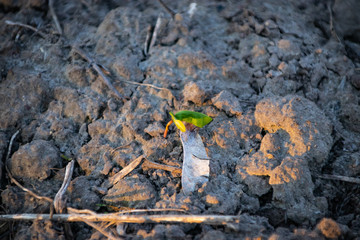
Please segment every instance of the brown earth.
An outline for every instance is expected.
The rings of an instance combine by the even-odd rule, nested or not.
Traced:
[[[360,52],[359,19],[360,5],[356,0],[332,1],[319,0],[305,1],[198,1],[196,6],[189,1],[166,1],[167,5],[177,13],[172,17],[158,1],[57,1],[54,6],[63,34],[59,35],[46,0],[0,0],[0,102],[1,214],[22,213],[50,213],[50,204],[36,199],[10,182],[4,164],[21,184],[42,196],[53,198],[61,185],[68,157],[76,160],[73,178],[67,192],[67,205],[79,209],[88,209],[100,213],[125,209],[180,208],[191,214],[239,215],[241,223],[222,226],[199,224],[124,224],[123,233],[125,239],[242,239],[246,238],[279,239],[360,239],[360,186],[356,183],[326,179],[321,176],[333,175],[360,178]],[[139,166],[115,185],[109,184],[109,178],[142,154],[149,160],[181,168],[183,151],[178,131],[172,126],[166,140],[162,135],[169,118],[168,111],[191,110],[207,114],[215,120],[199,131],[211,160],[209,182],[187,196],[181,191],[181,178],[167,171]],[[52,221],[1,223],[0,239],[65,239],[64,226]],[[73,49],[75,45],[110,72],[108,76],[115,88],[124,98],[120,99],[91,66]],[[106,239],[103,235],[83,223],[70,223],[75,239]],[[23,27],[8,25],[7,20],[24,23],[37,28],[43,35]],[[6,161],[10,138],[17,130],[21,130],[13,145],[10,158]],[[158,34],[153,45],[146,38],[153,31],[158,21]]]

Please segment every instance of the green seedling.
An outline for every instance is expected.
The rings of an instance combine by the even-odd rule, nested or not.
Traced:
[[[197,112],[189,111],[183,110],[185,111],[180,111],[175,114],[171,112],[168,113],[171,115],[172,120],[167,123],[164,134],[164,138],[166,138],[169,126],[173,123],[175,123],[176,127],[182,132],[186,132],[186,128],[183,122],[186,122],[194,125],[201,128],[206,125],[210,123],[212,120],[212,118],[204,114]]]

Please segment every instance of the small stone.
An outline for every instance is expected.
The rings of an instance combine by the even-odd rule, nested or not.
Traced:
[[[166,234],[165,234],[167,239],[181,240],[185,238],[186,235],[180,226],[176,225],[168,225],[166,229]]]
[[[164,133],[165,129],[159,122],[154,122],[156,123],[151,124],[147,127],[144,129],[144,133],[145,132],[152,136],[152,137],[156,137]]]
[[[227,239],[225,234],[222,232],[218,230],[212,230],[210,231],[209,231],[205,234],[203,238],[200,239],[204,240],[223,240]]]
[[[258,34],[260,34],[264,29],[265,28],[263,24],[255,23],[255,32]]]
[[[341,234],[341,229],[337,222],[332,219],[328,218],[323,218],[318,224],[316,227],[326,238],[335,239],[339,238]]]
[[[265,22],[265,26],[270,29],[275,29],[279,26],[272,20],[266,20]]]
[[[223,90],[217,95],[213,98],[212,99],[214,106],[221,110],[222,110],[229,114],[229,113],[235,115],[242,115],[243,110],[242,109],[239,102],[238,98],[229,92],[225,90]]]
[[[112,111],[117,111],[115,110],[119,107],[118,106],[117,102],[113,99],[111,98],[107,103],[108,108]]]
[[[98,210],[100,208],[99,205],[101,201],[99,196],[94,192],[100,192],[98,193],[102,192],[94,189],[102,189],[95,186],[94,185],[94,181],[88,180],[90,179],[86,176],[80,176],[72,180],[70,185],[69,186],[68,190],[71,194],[68,195],[71,197],[70,203],[71,201],[71,206],[74,207],[84,209]],[[106,192],[107,188],[102,190]]]
[[[190,101],[198,105],[202,105],[206,98],[206,93],[204,88],[201,84],[193,82],[190,82],[185,85],[183,93],[185,102],[186,101]]]
[[[73,83],[77,86],[81,87],[85,87],[88,83],[86,75],[86,71],[85,68],[79,66],[73,65],[68,65],[65,71],[65,75],[68,80]]]
[[[213,195],[209,195],[209,193],[206,197],[206,203],[210,205],[214,205],[219,204],[219,201],[217,197]]]
[[[148,180],[144,179],[141,179],[133,177],[129,177],[122,179],[111,188],[103,199],[106,203],[115,206],[127,207],[132,208],[151,208],[152,204],[155,199],[155,190]]]
[[[352,76],[351,75],[350,82],[356,89],[360,90],[360,74],[356,74]]]
[[[279,57],[280,58],[284,61],[286,61],[296,58],[294,59],[298,59],[299,58],[301,54],[301,50],[297,42],[288,40],[286,39],[282,39],[277,42],[277,47],[276,52]]]

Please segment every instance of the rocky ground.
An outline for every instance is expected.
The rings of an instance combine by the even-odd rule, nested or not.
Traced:
[[[75,170],[68,191],[68,206],[102,213],[128,209],[178,208],[192,214],[239,215],[241,220],[238,224],[215,226],[203,224],[125,224],[123,231],[126,239],[233,239],[252,238],[293,239],[360,239],[360,187],[358,183],[329,179],[329,175],[360,178],[360,67],[359,4],[354,1],[290,1],[286,0],[262,1],[200,1],[195,5],[190,1],[166,1],[167,6],[176,12],[173,16],[157,1],[59,1],[53,4],[63,35],[59,34],[46,0],[12,1],[2,0],[0,4],[0,157],[3,162],[1,178],[1,213],[49,213],[49,204],[35,198],[10,182],[4,165],[21,184],[42,196],[53,198],[62,184],[68,157],[76,160]],[[210,158],[210,180],[188,196],[181,191],[181,178],[167,171],[139,166],[115,185],[109,185],[109,178],[142,154],[151,161],[181,168],[183,151],[178,130],[172,126],[166,140],[162,135],[170,118],[168,111],[191,110],[207,114],[215,120],[199,131]],[[65,239],[64,230],[58,223],[48,221],[1,223],[1,239]],[[87,61],[74,50],[75,46],[83,50],[97,63],[104,67],[114,87],[125,98],[119,98]],[[70,223],[75,239],[106,239],[100,233],[83,223]],[[10,157],[6,160],[10,139],[18,129],[20,134],[14,140]],[[41,33],[9,23],[5,20],[27,24],[37,28]],[[147,39],[155,28],[158,36],[152,44]]]

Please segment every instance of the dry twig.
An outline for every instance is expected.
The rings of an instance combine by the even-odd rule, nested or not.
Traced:
[[[14,22],[9,20],[6,20],[5,23],[12,26],[18,26],[29,29],[40,35],[42,38],[46,39],[46,35],[40,31],[36,28],[29,25],[18,22]]]
[[[56,27],[60,35],[62,35],[62,31],[61,26],[59,22],[56,14],[54,10],[53,4],[53,0],[49,0],[48,5],[49,9],[51,14]]]
[[[161,164],[153,162],[145,158],[145,160],[142,165],[142,166],[145,170],[146,168],[155,169],[159,169],[167,171],[169,171],[175,176],[181,176],[182,170],[182,169],[178,167]]]
[[[111,150],[110,155],[112,155],[117,151],[121,149],[130,147],[131,145],[131,143],[127,144],[114,148],[116,149]]]
[[[68,187],[70,183],[74,168],[74,160],[71,160],[66,167],[64,179],[61,187],[55,196],[53,204],[54,204],[55,211],[58,213],[66,213],[66,201],[65,194]],[[64,228],[67,239],[73,239],[73,234],[70,226],[69,223],[64,223]]]
[[[147,33],[144,46],[144,55],[147,56],[149,51],[149,48],[150,44],[149,46],[151,39],[151,33],[152,27],[149,25],[147,28]]]
[[[140,85],[141,86],[145,86],[160,90],[164,90],[172,92],[170,90],[166,88],[158,87],[152,84],[142,83],[135,82],[131,81],[123,80],[119,80],[130,84]]]
[[[174,18],[176,14],[176,12],[169,8],[162,0],[158,0],[162,7],[170,14],[173,19],[174,19]]]
[[[327,5],[329,13],[330,31],[333,36],[338,42],[342,42],[341,41],[335,30],[333,22],[333,18],[332,11],[330,4]]]
[[[110,232],[106,231],[106,227],[102,227],[97,224],[94,223],[84,219],[83,222],[84,222],[88,225],[92,227],[98,231],[109,239],[114,240],[118,240],[123,239],[115,236]]]
[[[7,162],[10,157],[12,147],[13,143],[13,142],[18,134],[19,134],[20,130],[17,130],[12,136],[10,140],[10,141],[7,154],[5,163],[7,163]]]
[[[65,194],[68,187],[71,181],[72,174],[74,169],[74,160],[72,160],[66,167],[65,175],[64,180],[61,187],[55,196],[54,200],[54,204],[55,210],[57,213],[63,213],[66,208]]]
[[[122,96],[112,84],[108,77],[106,76],[102,70],[101,65],[97,64],[91,57],[82,50],[79,48],[75,46],[73,46],[73,50],[88,62],[101,77],[109,88],[111,90],[116,94],[116,96],[122,100],[125,100],[125,97]]]
[[[134,213],[155,212],[167,212],[171,211],[180,212],[184,212],[186,211],[182,209],[172,208],[166,208],[164,209],[139,209],[123,210],[115,213],[119,215],[125,214]],[[88,209],[77,209],[69,207],[67,208],[68,212],[72,214],[83,214],[96,215],[97,213]]]
[[[48,197],[40,196],[35,193],[29,189],[25,187],[22,186],[11,174],[9,170],[6,165],[6,168],[8,175],[12,182],[24,191],[28,193],[32,196],[40,200],[44,200],[50,203],[51,205],[51,210],[53,207],[53,201],[52,199]]]
[[[160,13],[157,19],[153,33],[152,38],[151,36],[151,41],[148,51],[149,53],[155,44],[157,39],[158,34],[160,31],[160,30],[162,23],[162,13]]]
[[[137,167],[141,162],[144,157],[142,154],[141,156],[140,156],[134,160],[120,171],[120,172],[117,173],[109,179],[110,184],[114,185],[115,184],[127,175]]]
[[[317,175],[319,178],[333,180],[337,180],[351,183],[360,184],[360,179],[351,177],[335,175],[324,174],[322,175]]]
[[[199,224],[220,225],[226,225],[230,223],[240,223],[240,216],[222,215],[155,215],[120,215],[117,213],[112,213],[110,214],[54,214],[51,219],[49,214],[16,214],[0,215],[0,220],[4,221],[25,220],[31,221],[34,220],[52,220],[57,221],[80,222],[86,221],[93,222],[102,222],[125,223],[195,223]]]

